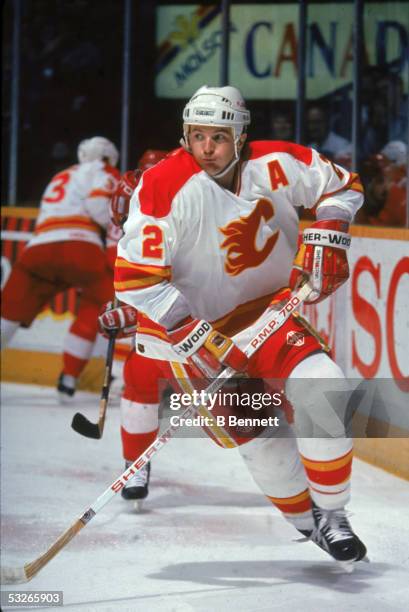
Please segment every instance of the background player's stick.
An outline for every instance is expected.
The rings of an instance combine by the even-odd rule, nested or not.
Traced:
[[[59,552],[75,537],[80,530],[88,524],[91,520],[125,485],[128,480],[138,471],[151,460],[153,456],[173,437],[179,426],[175,424],[169,426],[146,450],[133,464],[122,473],[67,530],[59,536],[46,552],[36,559],[19,568],[1,567],[1,584],[15,584],[29,581]],[[282,326],[296,308],[307,298],[311,291],[310,285],[306,284],[292,296],[280,311],[266,311],[258,321],[261,323],[261,329],[248,345],[244,351],[248,357],[252,356],[273,333]],[[205,389],[205,394],[217,393],[227,380],[235,376],[236,372],[231,368],[227,368]],[[191,404],[180,416],[179,420],[195,415],[197,408]]]
[[[95,424],[90,421],[82,414],[78,412],[75,414],[72,420],[71,426],[76,432],[89,438],[98,439],[102,438],[104,427],[107,407],[111,382],[111,376],[116,336],[116,331],[110,332],[107,350],[104,378],[101,394],[99,408],[99,418],[97,423]],[[118,305],[118,301],[115,297],[113,304],[114,309]]]
[[[105,364],[105,371],[99,406],[99,415],[98,422],[95,424],[90,421],[82,414],[78,412],[74,414],[71,425],[72,428],[78,433],[89,438],[98,439],[102,437],[103,433],[110,388],[112,367],[116,336],[116,332],[111,332],[108,343],[107,354]]]

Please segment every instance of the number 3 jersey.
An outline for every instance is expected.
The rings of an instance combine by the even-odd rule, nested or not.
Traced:
[[[230,337],[251,325],[261,314],[277,291],[287,285],[297,244],[299,207],[335,207],[352,217],[363,202],[362,187],[357,176],[337,166],[313,150],[292,143],[265,141],[250,143],[238,169],[239,179],[235,193],[220,187],[195,161],[192,155],[180,148],[167,158],[145,172],[133,196],[123,238],[119,241],[115,275],[115,289],[119,299],[134,306],[156,322],[169,328],[187,315],[207,320]]]
[[[109,203],[119,178],[119,171],[99,160],[71,166],[55,175],[44,191],[40,204],[40,210],[37,220],[34,235],[27,246],[64,241],[86,241],[102,246],[101,229],[106,229],[109,222]]]

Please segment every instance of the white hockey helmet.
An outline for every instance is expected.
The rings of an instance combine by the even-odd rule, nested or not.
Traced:
[[[246,108],[245,102],[239,90],[233,86],[215,87],[204,85],[198,89],[188,102],[183,111],[183,138],[181,142],[183,147],[189,150],[188,138],[189,130],[189,126],[195,125],[223,127],[231,128],[233,132],[235,152],[234,164],[239,160],[238,143],[241,135],[245,132],[247,127],[250,123],[250,113]],[[230,165],[214,178],[222,177],[230,168],[233,164],[228,164]]]
[[[192,125],[204,125],[226,127],[232,128],[235,140],[239,138],[245,129],[250,123],[250,112],[246,109],[245,102],[240,92],[237,88],[231,86],[219,87],[211,87],[204,85],[194,94],[186,105],[183,112],[183,121],[185,126]]]
[[[78,147],[77,152],[78,160],[80,163],[89,162],[96,160],[106,158],[108,159],[111,166],[116,166],[119,158],[119,152],[113,143],[104,137],[98,136],[97,136],[81,141]]]
[[[390,142],[381,150],[381,154],[388,158],[389,161],[398,166],[406,165],[407,161],[407,146],[403,141],[395,140]]]

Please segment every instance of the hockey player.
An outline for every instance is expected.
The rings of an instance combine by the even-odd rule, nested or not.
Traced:
[[[59,380],[58,389],[63,400],[74,395],[77,380],[90,357],[97,332],[97,321],[101,306],[112,296],[112,279],[107,268],[102,234],[106,229],[110,218],[109,203],[118,183],[119,173],[115,167],[118,161],[118,152],[114,144],[104,137],[97,136],[80,142],[78,148],[78,163],[55,175],[46,188],[42,197],[34,235],[15,265],[3,291],[1,329],[3,347],[9,342],[19,326],[29,327],[36,316],[55,294],[72,287],[80,290],[80,302],[77,314],[64,341],[63,370]]]
[[[99,317],[101,332],[107,335],[112,331],[117,331],[112,375],[122,382],[122,366],[124,366],[123,374],[124,384],[120,399],[122,449],[126,467],[142,454],[158,435],[159,392],[156,379],[152,370],[152,361],[140,356],[129,343],[135,335],[137,315],[132,307],[112,310],[112,302],[106,306],[106,312]],[[107,254],[109,267],[113,270],[116,257],[117,243],[122,234],[122,226],[127,218],[130,199],[144,171],[152,167],[167,155],[168,151],[147,149],[139,160],[137,169],[125,172],[119,182],[111,202],[111,214],[112,218],[107,235]],[[123,499],[139,500],[147,498],[150,472],[150,464],[129,480],[121,492]],[[117,326],[115,316],[119,312],[123,313],[122,327],[118,318]]]
[[[112,283],[113,281],[113,273],[117,250],[117,245],[118,241],[122,235],[122,226],[125,221],[128,212],[130,199],[138,183],[143,172],[153,166],[167,155],[168,151],[160,150],[147,149],[140,158],[136,169],[128,171],[123,174],[113,195],[111,202],[111,220],[108,226],[106,241],[106,249],[108,266],[112,273]],[[114,358],[112,372],[114,386],[119,393],[122,393],[123,367],[131,348],[131,342],[129,338],[115,343]]]
[[[383,169],[387,186],[387,196],[384,206],[374,221],[374,224],[395,227],[405,227],[407,219],[407,162],[408,156],[407,147],[405,143],[401,141],[391,141],[382,149],[381,154],[385,161]]]
[[[355,220],[357,224],[372,225],[378,224],[378,216],[384,207],[388,193],[388,186],[385,174],[385,168],[387,161],[383,155],[379,154],[375,154],[368,157],[362,164],[361,178],[365,188],[365,199],[364,204],[357,214]]]
[[[112,240],[107,241],[107,250],[109,262],[113,269],[116,256],[116,248],[119,238],[122,234],[122,227],[128,216],[130,200],[139,182],[144,171],[151,168],[168,155],[169,151],[161,150],[147,149],[139,159],[137,168],[126,172],[122,175],[111,201],[111,209],[112,225],[118,229],[113,234]]]
[[[182,147],[144,175],[133,196],[123,238],[119,241],[115,285],[118,298],[144,313],[165,328],[174,350],[174,360],[182,355],[190,368],[206,377],[217,375],[223,366],[244,369],[251,378],[284,379],[286,394],[293,406],[298,440],[288,431],[256,438],[241,446],[241,454],[262,490],[294,525],[337,560],[350,563],[365,557],[366,549],[349,524],[344,508],[349,499],[353,443],[344,430],[345,405],[340,401],[332,411],[323,394],[319,379],[332,379],[332,388],[341,398],[348,387],[339,367],[331,360],[313,332],[298,315],[292,317],[268,339],[249,361],[241,350],[257,332],[257,319],[266,308],[277,309],[305,277],[311,277],[312,291],[308,303],[322,301],[349,278],[346,250],[350,242],[348,227],[363,199],[360,179],[313,150],[292,143],[269,141],[246,143],[246,130],[251,118],[240,92],[233,87],[216,88],[204,86],[198,90],[185,107]],[[304,232],[303,242],[296,255],[299,205],[310,209],[317,205],[317,220]]]

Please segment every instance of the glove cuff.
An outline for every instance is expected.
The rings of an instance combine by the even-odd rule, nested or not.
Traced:
[[[341,220],[327,220],[314,222],[311,227],[305,229],[303,233],[303,245],[310,245],[336,248],[345,250],[349,249],[351,242],[351,237],[349,233],[347,233],[349,228],[349,223]]]
[[[169,332],[168,333],[172,341],[174,351],[181,356],[187,358],[194,354],[204,343],[213,330],[212,326],[207,321],[196,319],[177,329]]]

